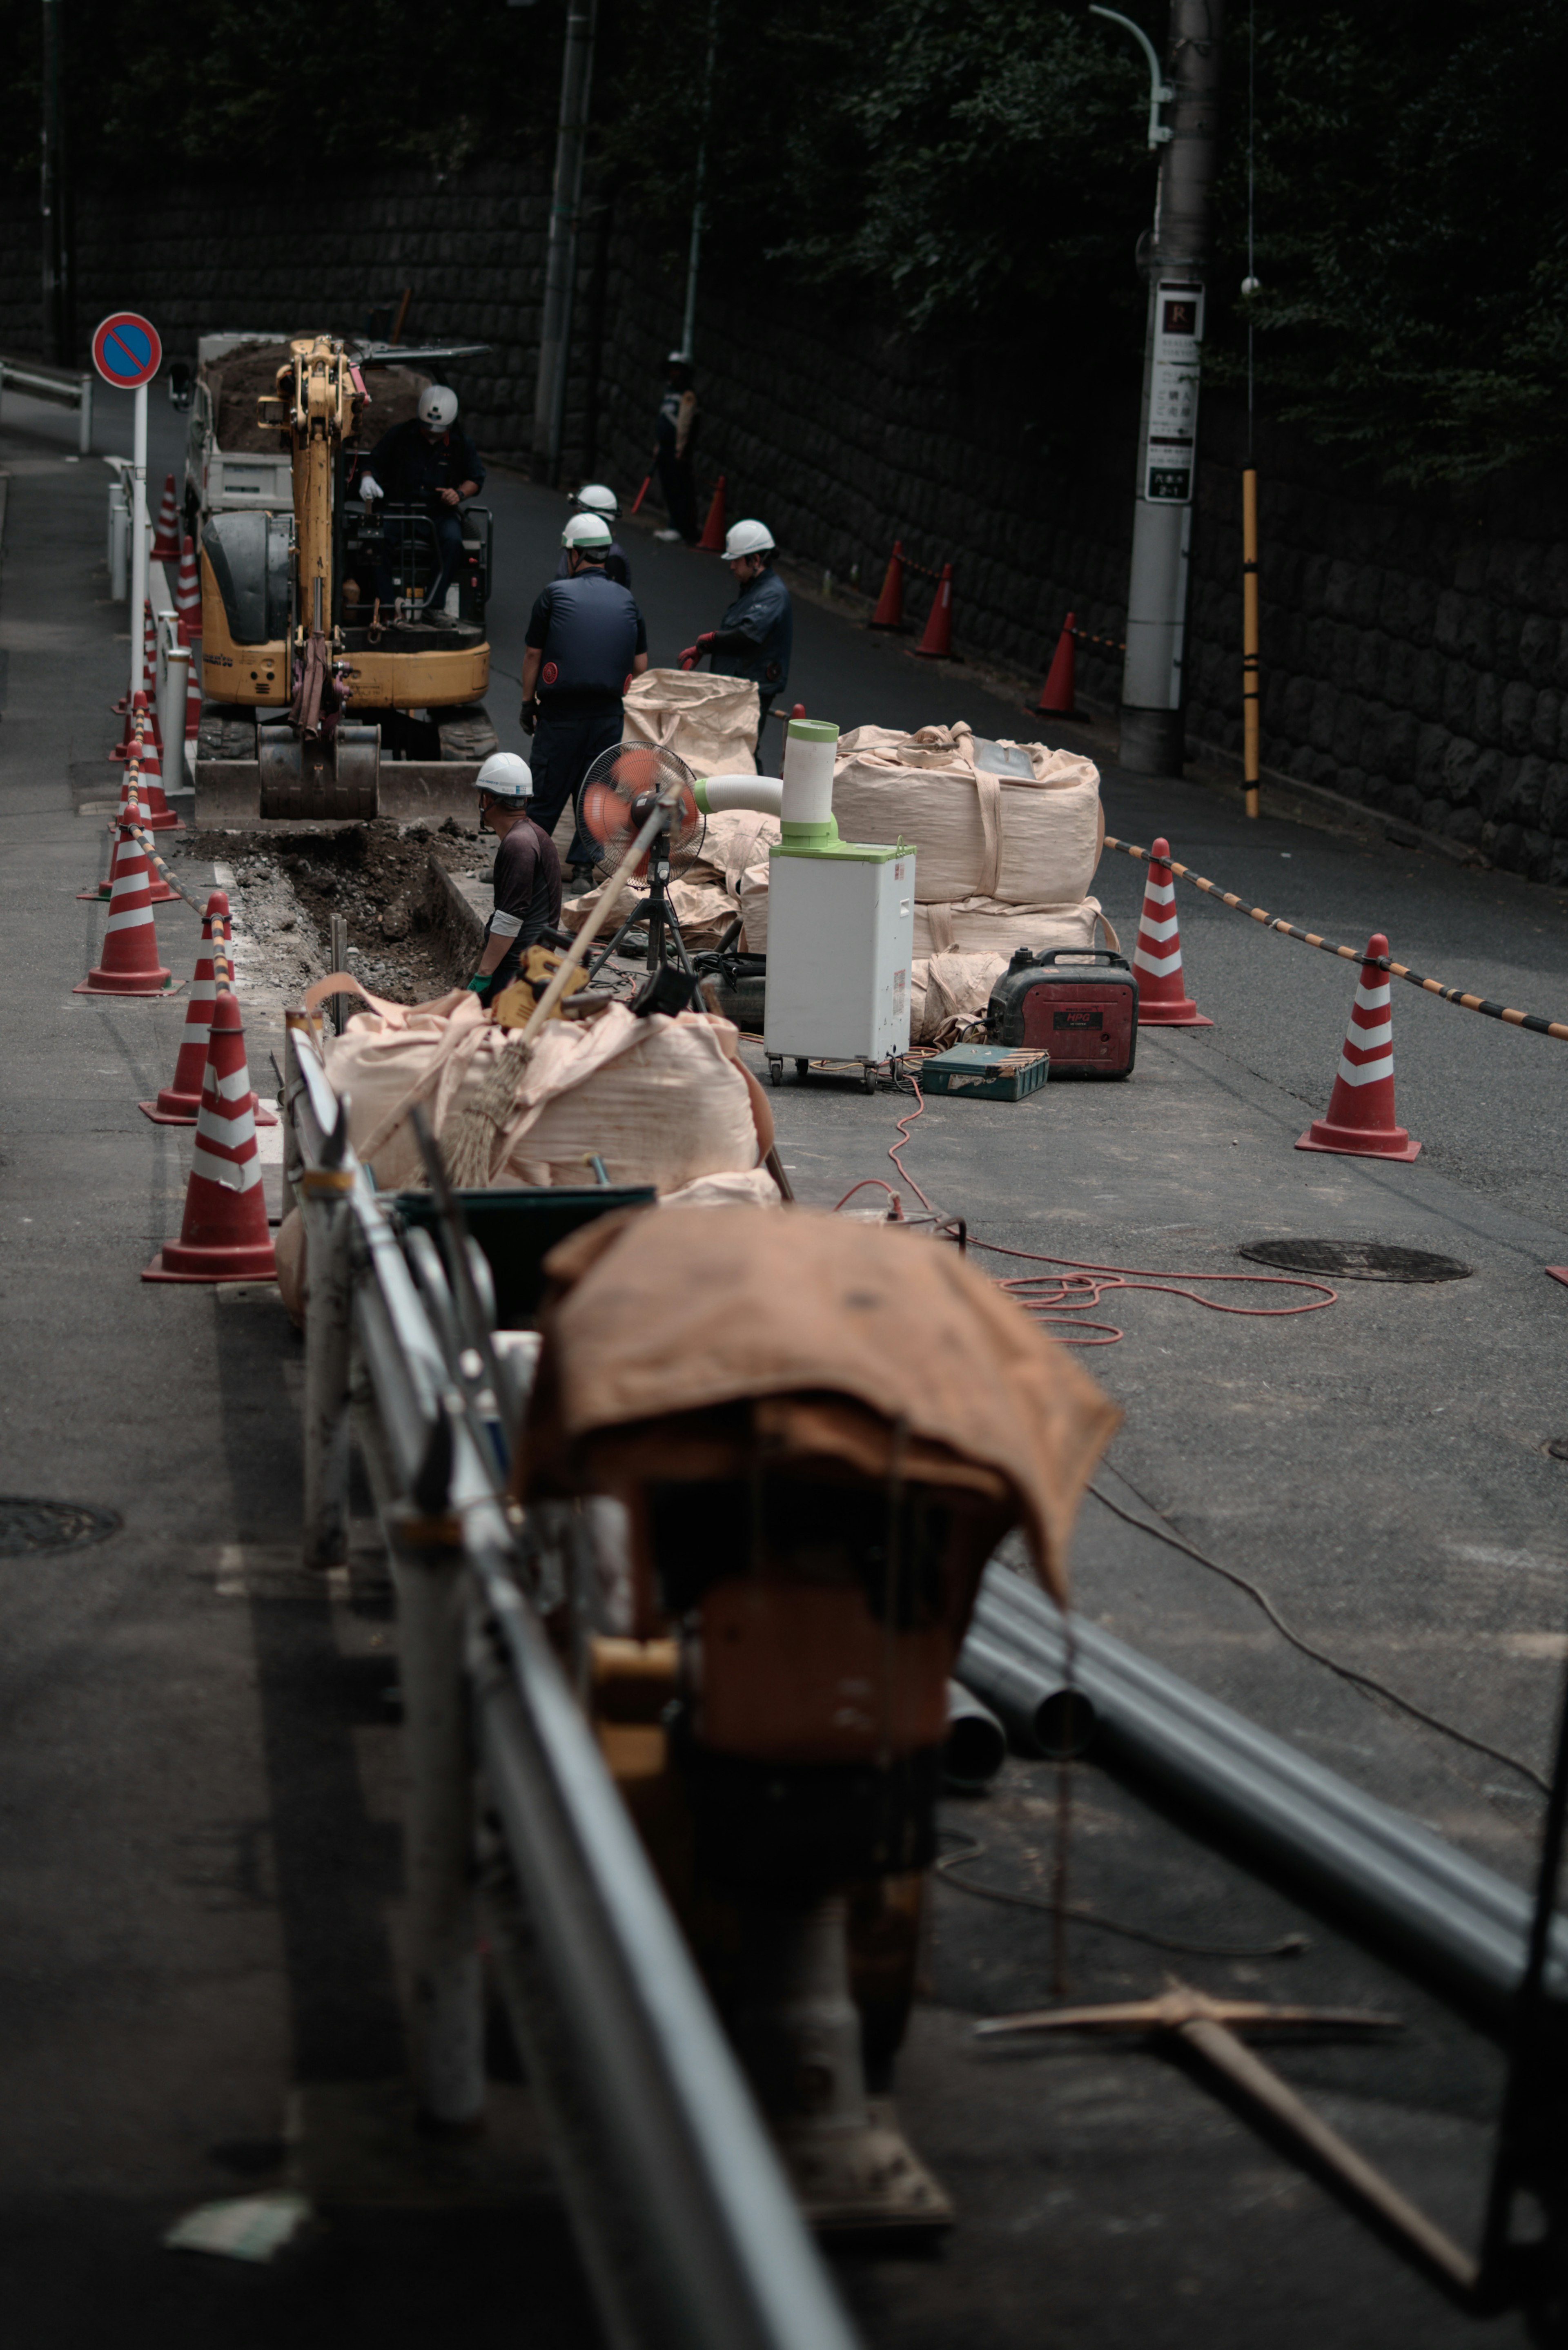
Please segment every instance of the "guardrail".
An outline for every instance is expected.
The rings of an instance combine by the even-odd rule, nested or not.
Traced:
[[[358,1438],[394,1565],[410,1790],[406,1851],[416,1956],[418,2095],[433,2119],[459,2124],[477,2119],[484,2100],[479,1934],[487,1937],[593,2293],[615,2350],[854,2350],[854,2339],[644,1851],[527,1594],[524,1526],[502,1490],[512,1401],[506,1366],[485,1348],[486,1388],[476,1388],[469,1284],[484,1272],[424,1245],[404,1253],[352,1149],[309,1020],[291,1014],[286,1046],[286,1177],[306,1219],[307,1274],[304,1559],[323,1567],[346,1555],[349,1428]]]
[[[78,409],[78,452],[84,456],[91,453],[92,439],[94,379],[90,373],[76,374],[31,360],[16,359],[0,354],[0,403],[5,390],[13,389]]]

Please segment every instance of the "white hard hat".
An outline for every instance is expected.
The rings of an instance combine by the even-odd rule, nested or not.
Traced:
[[[723,550],[723,560],[733,561],[747,556],[774,551],[775,543],[772,535],[764,525],[754,519],[742,519],[732,525],[728,531]]]
[[[679,365],[689,368],[692,365],[691,354],[683,350],[677,349],[670,352],[667,359],[667,366]]]
[[[530,764],[519,754],[499,752],[490,755],[482,765],[474,781],[475,789],[504,800],[522,801],[533,796],[533,779]]]
[[[561,543],[564,547],[583,552],[607,552],[612,544],[612,536],[607,523],[602,515],[595,512],[586,512],[573,516],[567,523],[562,534]]]
[[[450,428],[457,417],[459,405],[456,394],[445,386],[431,385],[421,395],[418,410],[419,421],[427,427],[444,432]]]
[[[618,501],[615,493],[607,485],[599,484],[589,484],[579,488],[575,494],[574,504],[583,512],[599,514],[610,521],[618,515]]]

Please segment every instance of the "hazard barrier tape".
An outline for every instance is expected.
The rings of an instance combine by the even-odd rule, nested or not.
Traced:
[[[1074,626],[1065,629],[1065,633],[1079,640],[1102,646],[1124,653],[1127,649],[1125,641],[1113,639]]]
[[[940,570],[923,566],[903,553],[900,548],[898,559],[903,569],[913,572],[940,583],[943,575]]]
[[[1551,1021],[1446,985],[1386,956],[1369,956],[1365,950],[1335,943],[1252,906],[1172,858],[1168,862],[1169,870],[1229,907],[1279,933],[1340,958],[1381,969],[1442,1000],[1515,1026],[1568,1042],[1568,1023]],[[1147,848],[1106,836],[1104,847],[1122,852],[1138,861],[1166,863],[1166,859],[1154,860]]]
[[[140,827],[133,825],[128,827],[140,847],[170,889],[194,910],[204,916],[205,908],[182,889],[167,864],[157,852],[151,836]],[[108,827],[111,833],[119,832],[120,827],[117,821]]]

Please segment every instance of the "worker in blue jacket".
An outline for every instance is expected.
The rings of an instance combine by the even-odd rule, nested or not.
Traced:
[[[358,483],[359,495],[368,504],[384,497],[389,504],[426,511],[434,525],[439,562],[436,577],[426,591],[418,619],[433,626],[443,625],[446,595],[462,556],[462,530],[458,510],[462,501],[476,495],[485,478],[485,467],[471,440],[454,428],[458,411],[457,396],[447,387],[430,385],[421,396],[417,416],[391,428],[373,448]],[[383,603],[392,602],[395,588],[389,549],[378,568],[377,594]],[[392,521],[388,533],[396,533],[400,525]]]
[[[570,562],[570,577],[550,581],[535,601],[525,635],[521,723],[535,739],[532,760],[534,821],[551,835],[568,799],[575,799],[588,767],[604,750],[618,744],[622,734],[622,698],[632,679],[648,669],[646,625],[629,589],[606,577],[612,534],[601,515],[585,512],[567,523],[561,540]],[[578,879],[591,869],[599,851],[578,826],[566,861]]]
[[[760,702],[759,753],[770,708],[787,684],[793,641],[793,609],[788,589],[772,566],[776,544],[765,525],[753,518],[737,522],[728,532],[723,555],[740,590],[717,629],[700,636],[679,658],[682,670],[692,670],[704,656],[710,659],[711,674],[751,679],[757,683]]]

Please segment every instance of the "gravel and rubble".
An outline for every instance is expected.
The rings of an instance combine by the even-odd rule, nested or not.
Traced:
[[[431,888],[431,860],[465,878],[484,879],[493,866],[493,843],[449,818],[438,830],[420,824],[403,827],[381,819],[337,830],[192,831],[177,836],[177,856],[198,862],[229,895],[234,931],[236,979],[244,993],[295,1000],[306,985],[327,972],[331,917],[340,914],[348,924],[348,966],[371,992],[405,1003],[425,1000],[467,976],[453,968],[451,935],[440,923]],[[200,881],[190,893],[200,899]]]

